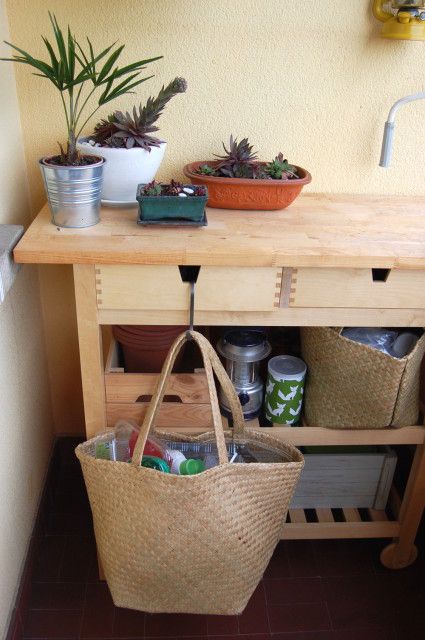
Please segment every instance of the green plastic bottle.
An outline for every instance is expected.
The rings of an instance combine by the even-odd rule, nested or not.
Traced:
[[[154,456],[143,456],[141,466],[153,469],[167,473],[170,473],[170,468],[166,461],[161,458]]]
[[[194,475],[205,471],[205,466],[202,460],[194,459],[188,459],[180,463],[179,471],[180,475]]]

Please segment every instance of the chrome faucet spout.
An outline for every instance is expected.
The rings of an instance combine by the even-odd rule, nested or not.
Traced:
[[[385,124],[384,133],[382,144],[379,166],[386,168],[390,166],[391,162],[395,122],[395,117],[400,107],[407,103],[425,98],[425,92],[420,92],[418,93],[406,96],[400,99],[394,103],[389,112],[388,118]]]

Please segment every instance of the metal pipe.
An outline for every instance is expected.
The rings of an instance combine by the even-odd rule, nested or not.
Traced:
[[[374,0],[373,6],[372,8],[375,18],[381,21],[387,21],[392,14],[388,6],[388,1],[385,5],[385,0]]]
[[[390,166],[392,153],[393,141],[395,125],[395,117],[397,112],[400,107],[407,103],[425,98],[425,92],[421,92],[415,94],[409,95],[400,99],[394,103],[389,112],[388,118],[385,124],[384,133],[382,144],[379,166],[386,168]]]

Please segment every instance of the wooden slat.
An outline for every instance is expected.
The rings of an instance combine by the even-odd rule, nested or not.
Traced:
[[[231,311],[196,311],[196,324],[201,325],[221,326],[228,325],[253,326],[257,325],[278,326],[311,326],[314,317],[314,326],[362,326],[379,327],[383,326],[418,327],[425,326],[425,317],[424,310],[418,309],[388,309],[298,308],[276,308],[272,311],[247,311],[243,312]],[[187,311],[168,311],[165,315],[162,311],[120,310],[99,309],[98,317],[100,324],[174,324],[179,325],[187,323]]]
[[[277,426],[270,428],[261,428],[262,433],[267,433],[281,440],[298,446],[331,445],[357,445],[368,444],[372,445],[387,444],[419,444],[423,443],[425,435],[425,428],[422,426],[412,426],[400,428],[376,429],[359,429],[349,430],[331,429],[319,427],[288,427]]]
[[[106,399],[107,403],[135,403],[140,396],[148,396],[153,394],[156,387],[159,374],[115,373],[105,374],[105,383]],[[183,403],[194,403],[198,404],[209,403],[209,397],[207,384],[205,374],[199,373],[194,374],[171,374],[166,390],[165,395],[171,395],[178,396]]]
[[[280,211],[244,211],[207,209],[208,227],[186,230],[169,228],[141,227],[135,223],[136,213],[134,209],[101,209],[101,223],[87,229],[59,229],[50,223],[50,214],[46,204],[14,251],[16,262],[44,263],[193,265],[287,267],[401,268],[422,269],[425,264],[425,197],[421,196],[303,194],[287,209]]]
[[[327,508],[316,508],[315,510],[317,517],[319,523],[329,523],[334,522],[334,518],[331,509]]]
[[[358,522],[362,522],[361,517],[359,512],[358,509],[354,508],[343,508],[342,511],[343,511],[344,517],[347,523]]]
[[[353,538],[392,538],[398,536],[400,529],[400,524],[395,521],[387,521],[385,522],[337,522],[323,523],[319,522],[315,523],[286,523],[282,530],[281,538],[285,540],[298,539],[330,539]]]
[[[105,364],[105,373],[112,373],[110,372],[119,373],[124,373],[124,368],[119,365],[118,345],[115,339],[111,336],[107,353]]]
[[[368,509],[368,512],[370,517],[372,521],[377,522],[383,522],[388,521],[388,517],[385,511],[383,510]]]
[[[302,509],[289,509],[289,515],[292,523],[305,523],[307,522],[304,510]]]
[[[245,422],[244,424],[245,428],[250,429],[256,429],[260,428],[259,425],[259,421],[257,417],[253,419]],[[229,428],[228,424],[228,420],[225,416],[221,416],[222,420],[223,427],[225,430]]]
[[[157,426],[164,429],[170,427],[193,428],[197,428],[200,432],[210,430],[212,423],[212,416],[210,404],[178,404],[178,410],[176,410],[176,403],[168,403],[164,402],[161,406],[157,422]],[[132,419],[140,422],[146,414],[149,403],[124,404],[114,403],[110,403],[106,405],[107,428],[112,428],[119,419]]]
[[[87,438],[90,438],[100,431],[104,430],[106,424],[103,353],[101,341],[101,328],[98,324],[96,302],[95,277],[95,270],[93,266],[86,264],[82,265],[76,264],[73,268],[79,344],[86,430]]]

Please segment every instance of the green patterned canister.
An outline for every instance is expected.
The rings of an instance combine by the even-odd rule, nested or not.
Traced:
[[[268,374],[264,405],[266,418],[273,423],[292,425],[296,425],[299,421],[301,413],[303,398],[305,377],[307,368],[303,360],[293,356],[283,355],[274,357],[268,362]]]

